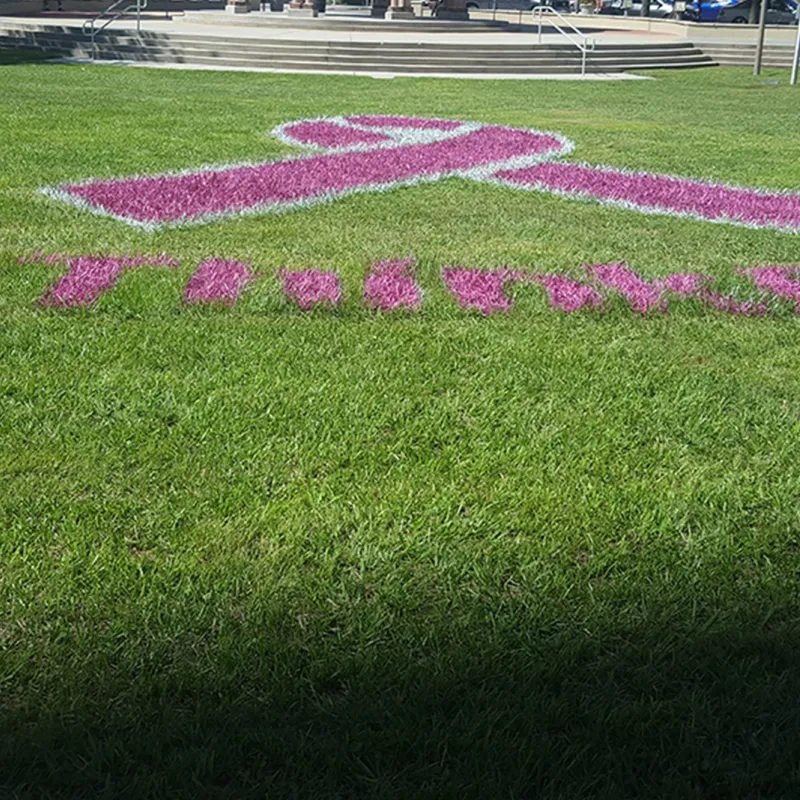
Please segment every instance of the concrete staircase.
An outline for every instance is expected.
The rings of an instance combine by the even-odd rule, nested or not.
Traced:
[[[143,31],[138,37],[134,31],[109,29],[98,36],[98,58],[105,60],[272,69],[276,70],[368,73],[481,75],[502,74],[528,75],[580,73],[581,54],[572,46],[552,44],[536,45],[533,40],[529,46],[492,44],[342,42],[168,34]],[[635,70],[712,66],[716,62],[689,43],[671,44],[598,44],[596,51],[587,56],[587,73],[608,73]],[[91,55],[88,41],[78,28],[42,25],[35,28],[0,24],[0,46],[32,47],[49,51],[56,55],[87,58]]]
[[[738,43],[727,41],[710,41],[701,43],[702,51],[720,65],[729,66],[745,66],[752,67],[755,61],[756,45],[747,43]],[[763,55],[763,67],[791,68],[794,49],[791,44],[765,44]]]

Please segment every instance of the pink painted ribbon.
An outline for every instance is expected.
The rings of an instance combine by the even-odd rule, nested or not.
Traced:
[[[323,120],[294,123],[281,129],[282,138],[305,146],[317,141],[330,150],[324,154],[251,165],[194,171],[183,174],[95,181],[59,187],[50,194],[136,225],[150,228],[165,224],[204,221],[240,213],[275,210],[308,205],[369,189],[377,189],[460,174],[467,176],[477,169],[488,168],[490,172],[518,158],[529,160],[559,153],[565,148],[562,140],[554,135],[487,124],[455,135],[452,130],[430,127],[391,128],[397,137],[372,141],[377,131],[363,131],[342,125],[341,146],[335,147],[331,123]]]
[[[47,195],[143,228],[208,221],[238,214],[278,211],[329,201],[357,191],[380,190],[453,176],[500,183],[519,189],[548,192],[572,198],[588,199],[633,210],[795,232],[800,230],[800,193],[765,191],[667,175],[641,173],[556,161],[574,148],[572,143],[559,134],[489,124],[386,115],[359,115],[295,121],[278,127],[272,133],[289,144],[320,149],[321,153],[263,163],[207,168],[176,174],[97,180],[42,189]]]
[[[496,177],[502,183],[517,188],[551,192],[564,196],[589,199],[638,211],[690,217],[707,221],[736,223],[757,228],[771,227],[789,231],[800,229],[800,194],[768,192],[716,183],[708,183],[676,176],[626,172],[613,169],[561,162],[549,162],[521,169],[498,172]]]

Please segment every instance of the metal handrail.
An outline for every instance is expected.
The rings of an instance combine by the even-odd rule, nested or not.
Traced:
[[[540,5],[532,9],[534,20],[538,17],[538,43],[542,44],[542,29],[543,17],[545,13],[562,21],[573,33],[568,32],[553,19],[549,20],[550,24],[582,53],[581,66],[581,75],[585,75],[587,53],[595,51],[595,40],[582,32],[566,17],[550,6]],[[574,32],[579,38],[575,39]]]
[[[96,40],[96,36],[104,30],[113,22],[134,9],[136,12],[136,25],[137,33],[141,32],[141,11],[147,8],[148,0],[135,0],[135,2],[118,11],[116,10],[125,0],[116,0],[112,4],[99,14],[92,18],[84,21],[82,28],[83,34],[90,37],[92,50],[92,60],[95,60],[97,51]],[[99,28],[95,27],[97,22],[107,16],[109,17],[105,21]]]

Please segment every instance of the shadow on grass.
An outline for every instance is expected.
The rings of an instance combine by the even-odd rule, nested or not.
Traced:
[[[318,654],[299,652],[284,664],[295,683],[271,694],[274,660],[219,663],[216,680],[200,662],[183,664],[185,679],[168,678],[169,669],[117,671],[86,665],[99,678],[56,708],[30,694],[26,710],[4,715],[0,761],[5,764],[4,795],[26,797],[525,798],[791,798],[800,784],[800,682],[796,665],[800,637],[793,608],[786,608],[769,618],[733,618],[713,631],[679,633],[678,627],[618,629],[597,637],[574,624],[559,631],[517,631],[501,644],[475,629],[473,645],[447,646],[448,632],[442,629],[402,657],[376,652],[367,660],[333,658],[321,662]],[[244,629],[241,636],[259,638],[258,629]]]
[[[48,61],[58,57],[59,53],[47,52],[31,48],[0,48],[0,66],[23,64],[39,63]]]

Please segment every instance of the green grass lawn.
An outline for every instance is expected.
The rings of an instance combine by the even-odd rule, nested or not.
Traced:
[[[799,93],[784,84],[764,84],[735,68],[658,74],[656,81],[602,83],[393,80],[7,64],[0,69],[0,789],[2,797],[191,798],[793,798],[800,783],[800,676],[796,665],[800,634],[800,327],[790,313],[767,319],[734,318],[684,303],[665,315],[635,316],[620,304],[605,314],[556,315],[534,286],[521,288],[512,314],[485,319],[455,307],[438,280],[441,265],[526,266],[568,272],[585,262],[625,260],[649,278],[675,270],[700,270],[732,282],[736,265],[800,262],[798,236],[640,214],[459,180],[354,197],[308,210],[147,233],[52,202],[35,191],[48,183],[279,157],[292,151],[266,134],[277,123],[322,114],[387,113],[463,118],[560,131],[578,144],[570,159],[776,188],[800,188]],[[251,259],[261,271],[317,265],[340,270],[348,298],[341,311],[304,314],[282,303],[274,279],[262,279],[233,310],[182,308],[180,291],[199,260],[212,255]],[[39,248],[73,253],[163,251],[184,259],[180,271],[132,271],[91,310],[58,312],[34,304],[59,270],[17,264],[17,257]],[[370,260],[414,253],[427,302],[418,315],[377,316],[359,308],[359,290]]]

